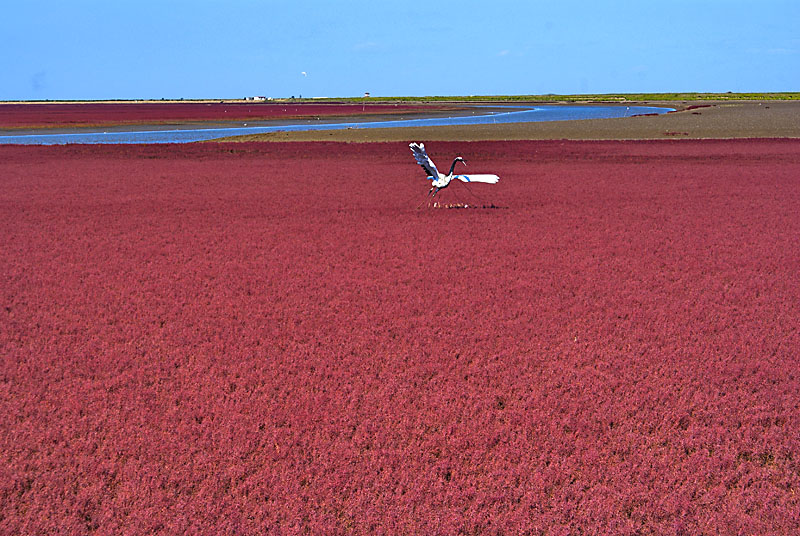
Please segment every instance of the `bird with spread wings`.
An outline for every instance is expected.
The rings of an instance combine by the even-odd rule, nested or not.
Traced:
[[[423,143],[411,143],[409,146],[413,154],[416,161],[423,169],[428,174],[427,179],[432,181],[432,186],[428,194],[428,200],[432,199],[439,191],[447,187],[454,178],[465,183],[483,183],[494,184],[498,182],[499,178],[497,175],[487,174],[453,175],[457,162],[462,162],[466,167],[466,162],[461,156],[457,156],[453,161],[449,171],[446,175],[438,171],[438,170],[426,151]]]

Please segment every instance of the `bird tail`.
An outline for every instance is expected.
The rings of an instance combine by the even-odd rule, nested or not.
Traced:
[[[471,174],[469,175],[457,175],[453,177],[465,183],[473,183],[478,182],[482,183],[495,184],[499,181],[499,177],[497,175],[489,174]]]

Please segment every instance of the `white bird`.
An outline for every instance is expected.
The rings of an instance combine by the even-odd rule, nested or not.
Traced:
[[[476,182],[494,184],[498,182],[499,178],[497,175],[489,174],[454,175],[456,163],[460,161],[466,166],[466,162],[461,156],[457,156],[454,160],[447,175],[439,172],[433,162],[427,154],[423,143],[412,143],[409,145],[417,162],[425,171],[428,175],[427,179],[432,180],[432,187],[428,194],[431,198],[435,196],[438,191],[448,186],[453,179],[457,179],[465,183],[469,183]]]

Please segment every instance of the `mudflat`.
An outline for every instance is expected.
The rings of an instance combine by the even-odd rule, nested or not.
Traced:
[[[459,126],[413,127],[374,129],[357,129],[330,131],[284,132],[240,136],[224,139],[228,141],[325,141],[370,142],[422,140],[451,141],[504,140],[620,140],[655,139],[800,138],[800,101],[733,102],[729,101],[655,102],[626,104],[673,107],[678,110],[669,114],[609,119]]]

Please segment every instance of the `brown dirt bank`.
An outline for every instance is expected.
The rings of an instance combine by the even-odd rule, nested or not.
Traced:
[[[626,118],[487,125],[420,127],[327,131],[285,132],[240,136],[225,139],[225,141],[335,141],[358,142],[401,141],[418,139],[444,141],[568,139],[581,140],[669,139],[682,138],[702,139],[713,138],[800,138],[800,102],[789,101],[741,102],[702,102],[685,103],[667,102],[648,102],[647,105],[661,105],[678,109],[675,113],[657,116],[642,116]]]

